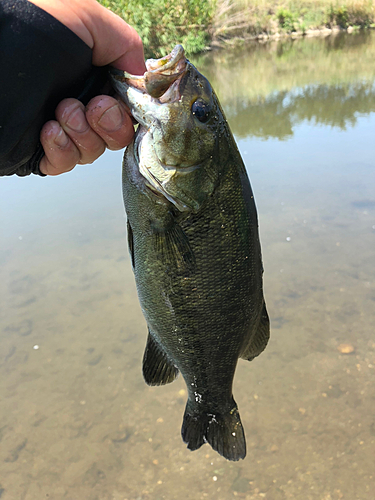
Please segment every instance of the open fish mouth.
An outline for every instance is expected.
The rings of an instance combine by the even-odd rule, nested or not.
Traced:
[[[148,59],[146,62],[147,71],[142,75],[135,75],[113,68],[110,69],[110,75],[114,86],[120,93],[123,97],[125,87],[136,89],[145,94],[147,94],[153,98],[158,99],[160,103],[175,102],[180,99],[179,84],[188,67],[188,62],[186,58],[184,48],[180,45],[176,45],[171,53],[159,59]]]

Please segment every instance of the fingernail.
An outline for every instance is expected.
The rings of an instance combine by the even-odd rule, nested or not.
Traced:
[[[78,132],[82,132],[86,131],[89,127],[88,123],[87,123],[85,115],[82,109],[81,108],[77,108],[70,114],[66,124],[72,131]]]
[[[123,120],[123,116],[122,111],[119,105],[114,105],[103,113],[101,117],[98,122],[98,126],[107,132],[114,132],[118,130],[122,126]]]
[[[66,133],[60,128],[60,130],[56,137],[54,138],[54,142],[57,146],[62,148],[67,146],[69,139]]]

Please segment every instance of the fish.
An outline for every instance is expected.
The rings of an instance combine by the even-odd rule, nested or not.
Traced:
[[[176,45],[172,52],[163,58],[147,60],[145,75],[134,75],[111,68],[110,79],[117,94],[124,102],[139,125],[133,141],[126,149],[123,162],[123,191],[127,220],[128,245],[140,303],[148,328],[147,342],[143,359],[143,377],[150,386],[170,383],[181,373],[187,387],[188,396],[181,431],[182,438],[189,450],[198,450],[205,442],[226,459],[236,461],[246,456],[246,444],[244,430],[232,391],[233,379],[239,358],[251,361],[265,349],[270,335],[270,325],[263,293],[263,268],[256,206],[246,169],[218,99],[209,82],[186,57],[182,45]]]

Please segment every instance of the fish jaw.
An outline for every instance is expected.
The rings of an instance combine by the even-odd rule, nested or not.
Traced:
[[[138,110],[151,105],[156,100],[155,104],[159,105],[165,103],[177,102],[181,97],[179,91],[179,85],[182,78],[186,72],[190,63],[186,59],[184,50],[181,45],[176,45],[170,54],[160,59],[148,59],[146,62],[147,71],[142,75],[133,75],[119,70],[115,68],[110,68],[110,77],[112,84],[121,97],[129,107],[135,119],[144,126],[146,126],[142,118],[142,113],[133,114]]]

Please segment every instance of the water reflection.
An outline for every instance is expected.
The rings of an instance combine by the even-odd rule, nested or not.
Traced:
[[[275,92],[264,98],[231,102],[227,104],[227,117],[231,122],[233,131],[236,136],[242,138],[250,136],[260,137],[266,139],[273,137],[282,140],[290,138],[293,134],[293,129],[305,120],[315,125],[323,125],[346,130],[348,126],[354,126],[357,122],[359,114],[368,114],[375,111],[375,85],[371,82],[359,82],[355,83],[330,86],[326,85],[314,85],[301,88],[296,88],[290,91]]]
[[[301,122],[306,120],[318,125],[325,125],[345,130],[349,126],[354,126],[359,114],[368,114],[375,111],[375,68],[373,63],[375,52],[374,35],[370,32],[362,32],[350,37],[340,35],[323,39],[312,39],[279,41],[263,47],[239,49],[229,59],[225,59],[220,52],[196,60],[197,65],[208,65],[204,68],[208,77],[217,91],[224,106],[233,131],[239,137],[253,136],[267,138],[274,137],[281,140],[289,138],[293,135],[293,128]]]
[[[186,449],[180,438],[181,418],[186,400],[186,389],[181,379],[166,387],[148,388],[142,380],[141,363],[147,332],[137,299],[127,248],[121,193],[120,153],[109,153],[93,166],[80,168],[57,179],[1,179],[0,184],[0,494],[1,500],[79,499],[92,500],[193,500],[242,498],[248,500],[373,500],[375,487],[375,380],[375,282],[374,265],[375,231],[374,112],[375,50],[374,33],[325,39],[289,41],[228,52],[215,52],[196,62],[212,80],[228,116],[251,178],[258,207],[265,272],[265,294],[272,322],[271,341],[265,352],[251,363],[239,362],[234,389],[247,436],[248,456],[242,463],[228,463],[205,445],[193,454]],[[342,349],[343,343],[352,346],[348,355]]]

